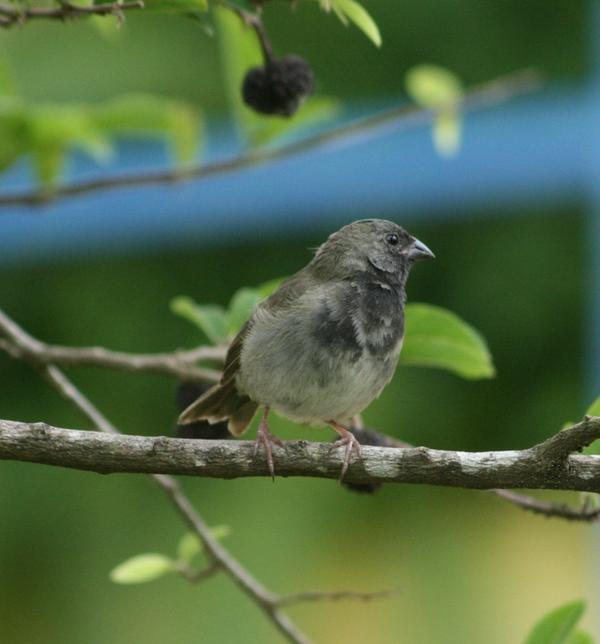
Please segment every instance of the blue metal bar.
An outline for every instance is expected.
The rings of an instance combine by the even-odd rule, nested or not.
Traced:
[[[224,237],[253,239],[276,227],[287,228],[330,226],[332,222],[368,215],[389,215],[406,220],[441,218],[478,214],[491,203],[502,206],[527,202],[571,202],[584,192],[588,132],[586,125],[591,119],[589,94],[576,88],[563,88],[516,100],[511,103],[468,116],[462,153],[454,160],[440,159],[423,129],[387,133],[346,148],[307,153],[296,158],[219,177],[173,186],[162,186],[95,193],[63,201],[39,211],[18,207],[10,214],[0,213],[1,263],[25,262],[127,249],[205,244]],[[100,172],[114,172],[160,164],[164,153],[155,145],[136,144],[123,146],[116,162]],[[3,189],[28,181],[25,168],[11,172],[0,184]],[[93,170],[89,163],[77,163],[77,176]]]

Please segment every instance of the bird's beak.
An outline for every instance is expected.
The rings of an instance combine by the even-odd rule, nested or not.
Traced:
[[[434,253],[423,243],[416,238],[408,249],[407,255],[410,260],[415,261],[432,258],[431,259],[435,258]]]

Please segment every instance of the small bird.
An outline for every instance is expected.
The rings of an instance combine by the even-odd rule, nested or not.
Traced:
[[[178,421],[181,425],[203,420],[213,423],[228,421],[228,430],[237,437],[246,430],[259,407],[263,409],[255,445],[255,456],[262,445],[265,451],[270,473],[274,477],[273,443],[283,447],[283,442],[269,431],[268,416],[271,409],[296,422],[307,425],[330,425],[341,437],[333,445],[345,448],[341,477],[346,473],[353,451],[360,457],[360,444],[345,425],[377,398],[393,376],[398,361],[404,334],[405,284],[414,261],[435,257],[430,249],[394,222],[378,219],[366,219],[350,223],[334,233],[319,247],[309,264],[282,283],[274,293],[259,304],[229,347],[221,380],[183,411]]]

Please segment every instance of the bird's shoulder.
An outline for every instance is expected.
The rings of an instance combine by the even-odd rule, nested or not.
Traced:
[[[310,294],[312,289],[318,288],[319,284],[314,282],[305,271],[300,271],[283,282],[274,293],[258,304],[251,316],[231,342],[226,357],[221,383],[228,382],[236,376],[240,368],[242,351],[246,340],[256,325],[260,326],[265,319],[271,319],[284,316],[294,310],[305,294]]]

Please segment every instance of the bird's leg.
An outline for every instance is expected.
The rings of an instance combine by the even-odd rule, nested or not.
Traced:
[[[272,452],[272,443],[284,448],[283,442],[269,431],[267,420],[270,410],[270,406],[265,406],[263,410],[263,415],[258,428],[257,433],[254,450],[255,458],[261,445],[263,446],[265,451],[270,473],[273,480],[275,479],[275,475],[274,462]]]
[[[341,482],[343,479],[349,466],[351,456],[353,449],[359,459],[361,456],[361,449],[360,444],[354,435],[346,428],[335,421],[326,421],[341,437],[333,445],[334,448],[338,447],[345,446],[345,449],[342,468],[339,480]]]

